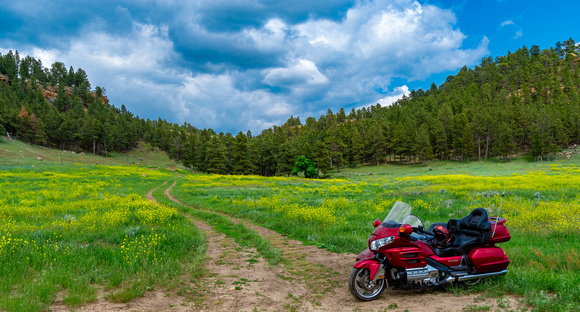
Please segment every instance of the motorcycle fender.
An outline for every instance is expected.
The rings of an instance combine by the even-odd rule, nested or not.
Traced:
[[[381,266],[381,265],[378,260],[374,259],[364,259],[357,262],[352,266],[355,268],[364,268],[369,270],[370,274],[369,278],[372,280],[375,280],[375,276],[379,270]],[[382,270],[383,277],[379,276],[377,277],[381,278],[384,278],[384,270]]]
[[[376,255],[368,248],[362,252],[356,257],[356,261],[360,261],[360,260],[373,258]]]

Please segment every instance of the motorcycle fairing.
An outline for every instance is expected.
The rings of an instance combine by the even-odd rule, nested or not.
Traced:
[[[427,257],[431,256],[435,254],[433,248],[428,243],[424,243],[426,242],[419,240],[417,240],[412,243],[414,243],[421,248],[422,251],[425,255]]]
[[[462,256],[461,255],[449,257],[442,257],[435,255],[431,256],[431,258],[439,263],[443,264],[447,267],[451,267],[460,266],[461,264]]]
[[[356,260],[357,262],[364,259],[369,259],[374,258],[375,254],[368,248],[367,248],[356,257]]]
[[[402,247],[390,248],[384,252],[389,263],[395,267],[403,268],[418,268],[423,267],[427,265],[426,256],[422,249],[416,246],[412,247]]]
[[[381,265],[377,259],[364,259],[355,263],[353,267],[356,268],[364,268],[369,270],[370,274],[369,276],[370,280],[373,280],[378,271],[381,266]]]

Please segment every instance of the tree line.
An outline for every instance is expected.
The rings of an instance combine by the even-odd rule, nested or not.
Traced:
[[[550,160],[559,149],[578,142],[580,135],[580,118],[579,101],[580,80],[579,61],[580,49],[571,38],[543,51],[536,45],[522,48],[503,56],[483,58],[480,64],[472,68],[463,67],[439,86],[432,84],[428,90],[417,89],[388,107],[376,105],[347,112],[342,108],[335,113],[330,110],[319,118],[309,117],[303,122],[292,115],[284,124],[266,129],[255,135],[250,132],[218,133],[211,129],[199,129],[188,123],[180,125],[162,120],[146,120],[133,115],[122,106],[120,110],[103,102],[104,89],[98,86],[92,92],[84,70],[67,69],[62,62],[43,69],[41,62],[28,56],[21,60],[16,52],[0,56],[0,72],[9,82],[0,85],[0,131],[7,131],[27,142],[64,149],[79,149],[105,155],[110,151],[124,151],[134,146],[141,140],[163,149],[171,157],[198,172],[228,174],[289,175],[294,169],[299,156],[305,156],[316,169],[316,176],[324,175],[332,169],[338,170],[363,164],[383,164],[389,162],[424,163],[431,159],[464,161],[497,158],[507,159],[520,152],[530,153],[534,160]],[[57,97],[52,101],[43,99],[42,89],[48,86],[57,88]],[[312,167],[308,175],[315,175]]]

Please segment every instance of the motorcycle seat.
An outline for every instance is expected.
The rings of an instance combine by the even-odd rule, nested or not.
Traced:
[[[435,253],[439,256],[455,256],[465,254],[468,250],[476,245],[483,245],[489,242],[491,234],[491,224],[488,219],[488,215],[486,210],[482,208],[476,208],[467,216],[460,220],[454,219],[448,220],[447,229],[454,237],[452,245],[442,248],[434,248]]]
[[[454,219],[449,220],[447,226],[448,231],[452,234],[461,235],[461,234],[469,236],[476,236],[481,238],[482,243],[487,243],[491,229],[491,224],[488,219],[488,215],[486,210],[482,208],[475,208],[469,215],[460,220]]]

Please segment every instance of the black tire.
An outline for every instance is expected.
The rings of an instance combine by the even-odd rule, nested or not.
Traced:
[[[353,268],[350,274],[349,279],[349,289],[352,295],[356,298],[361,301],[371,301],[377,299],[381,294],[385,287],[386,282],[384,278],[377,280],[376,284],[369,279],[370,273],[368,269],[360,268]]]

